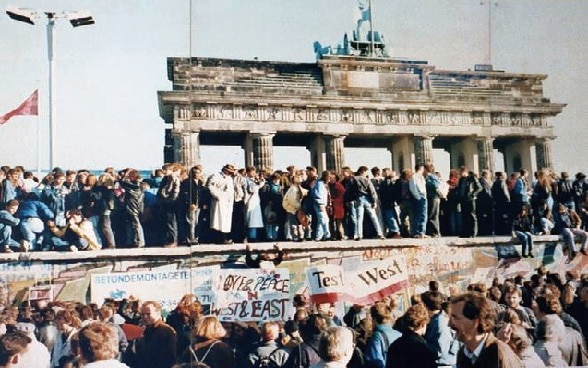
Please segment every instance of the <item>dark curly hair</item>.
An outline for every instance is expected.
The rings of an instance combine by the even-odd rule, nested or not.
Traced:
[[[485,333],[490,332],[493,330],[495,323],[495,313],[486,297],[477,292],[470,292],[452,297],[450,302],[452,305],[457,303],[464,302],[462,313],[465,317],[471,320],[478,320],[479,322],[477,330],[478,333]]]

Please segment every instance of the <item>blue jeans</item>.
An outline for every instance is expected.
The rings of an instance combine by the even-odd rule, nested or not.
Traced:
[[[44,224],[40,218],[27,218],[20,221],[20,230],[24,240],[30,243],[30,250],[35,251],[40,250],[43,240]]]
[[[397,219],[396,213],[396,209],[394,208],[386,208],[388,209],[383,209],[382,214],[384,225],[388,234],[393,233],[398,233],[400,232],[400,228]]]
[[[413,203],[414,215],[412,220],[411,218],[411,233],[413,236],[418,235],[425,235],[426,230],[427,214],[427,198],[422,198],[418,200],[413,198]]]
[[[515,231],[515,233],[517,237],[521,242],[522,248],[522,255],[530,254],[532,252],[533,248],[533,237],[531,233],[527,232]]]
[[[19,243],[17,242],[11,237],[12,233],[12,227],[8,225],[2,224],[0,224],[0,248],[18,247]]]
[[[354,238],[363,238],[363,224],[364,214],[367,210],[367,212],[379,237],[383,236],[382,230],[379,223],[375,210],[372,205],[369,201],[366,196],[360,196],[354,203],[352,211],[352,215],[354,224],[355,225]]]
[[[315,240],[318,241],[325,239],[330,239],[329,220],[327,213],[325,211],[321,210],[319,205],[315,204],[313,206],[316,216],[316,231]]]

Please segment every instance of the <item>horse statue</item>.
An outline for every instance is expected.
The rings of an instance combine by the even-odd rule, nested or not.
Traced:
[[[321,55],[328,55],[332,53],[332,47],[330,46],[322,47],[322,46],[319,41],[315,41],[313,44],[315,55],[317,59],[319,59],[323,56]]]

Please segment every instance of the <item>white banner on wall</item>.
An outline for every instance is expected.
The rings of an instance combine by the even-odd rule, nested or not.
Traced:
[[[224,321],[252,321],[275,320],[285,320],[291,304],[289,293],[290,277],[288,269],[278,269],[269,273],[259,269],[220,269],[213,273],[212,282],[212,297],[211,312]]]
[[[161,269],[148,271],[98,274],[92,275],[91,282],[91,302],[101,305],[106,298],[118,300],[132,296],[142,301],[153,300],[160,302],[166,311],[172,311],[176,306],[184,294],[194,294],[204,304],[210,303],[211,277],[216,267],[201,267],[203,268],[173,270],[167,269]]]

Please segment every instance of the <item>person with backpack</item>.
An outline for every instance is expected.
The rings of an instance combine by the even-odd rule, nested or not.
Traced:
[[[280,328],[279,324],[274,321],[266,321],[261,327],[261,340],[257,344],[249,355],[249,367],[254,368],[276,368],[284,366],[289,354],[287,349],[282,349],[276,340],[279,338]]]
[[[384,368],[386,365],[386,358],[389,346],[397,339],[401,337],[402,333],[392,328],[392,309],[387,303],[379,301],[375,303],[370,309],[370,313],[374,326],[373,333],[367,341],[364,355],[365,367],[370,368]]]

